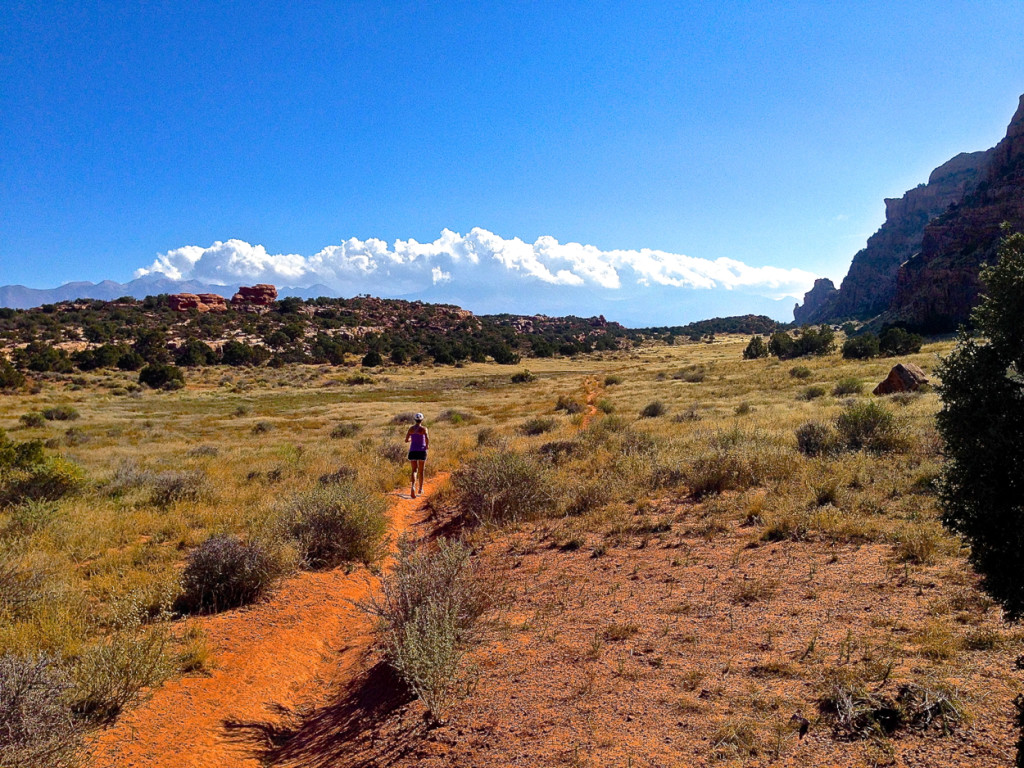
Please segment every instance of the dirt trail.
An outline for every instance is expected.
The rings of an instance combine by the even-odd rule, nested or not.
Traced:
[[[581,429],[586,429],[590,422],[599,410],[595,404],[598,393],[598,381],[589,379],[585,382],[586,400],[587,409],[583,416],[580,426]]]
[[[269,600],[250,607],[199,619],[214,655],[215,666],[209,675],[186,677],[166,683],[144,704],[124,714],[114,726],[98,734],[91,745],[91,768],[206,768],[260,768],[264,763],[242,739],[233,738],[234,731],[254,722],[269,731],[287,722],[296,708],[314,706],[328,698],[333,690],[360,671],[360,661],[371,642],[369,621],[350,602],[365,597],[378,583],[364,571],[347,576],[341,569],[323,573],[302,573],[285,581]],[[427,514],[424,501],[447,475],[437,475],[426,482],[423,494],[415,500],[402,495],[390,510],[392,539],[423,524]]]

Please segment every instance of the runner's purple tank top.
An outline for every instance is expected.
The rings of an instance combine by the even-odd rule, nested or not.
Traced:
[[[421,433],[414,433],[411,435],[410,450],[415,451],[421,451],[426,450],[426,435]]]

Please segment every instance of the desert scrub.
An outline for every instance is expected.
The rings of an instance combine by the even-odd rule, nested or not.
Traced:
[[[552,511],[555,505],[552,483],[549,473],[533,458],[511,450],[486,452],[474,458],[453,473],[452,484],[457,506],[462,515],[473,521],[499,525],[532,519]]]
[[[536,379],[536,376],[528,370],[524,370],[511,375],[511,383],[516,384],[530,383]]]
[[[381,496],[352,483],[322,484],[294,497],[285,508],[284,517],[290,535],[295,540],[304,563],[310,568],[331,568],[346,562],[373,564],[383,557],[387,548],[387,529],[386,502]]]
[[[816,421],[809,421],[801,425],[795,432],[798,448],[801,453],[812,457],[834,453],[840,449],[839,436],[831,425]]]
[[[564,411],[570,415],[581,413],[584,409],[584,405],[574,398],[563,395],[559,395],[555,405],[554,410],[559,411]]]
[[[20,416],[19,421],[24,428],[37,428],[45,426],[47,421],[43,413],[36,411],[30,411]]]
[[[604,386],[613,386],[621,384],[624,380],[622,376],[616,374],[607,375],[604,379]]]
[[[84,472],[79,466],[68,460],[46,454],[40,441],[12,442],[0,429],[0,504],[19,504],[31,501],[56,500],[81,490],[85,483]]]
[[[46,420],[55,421],[62,421],[77,420],[80,416],[79,412],[72,406],[54,406],[43,410],[42,415]]]
[[[860,394],[863,389],[863,384],[860,379],[853,377],[844,377],[839,380],[834,387],[832,392],[834,396],[842,396]]]
[[[546,417],[534,417],[527,420],[520,425],[519,430],[523,435],[530,436],[536,436],[551,431],[556,427],[557,423],[554,418]]]
[[[360,426],[353,422],[340,422],[333,427],[330,433],[331,439],[344,439],[354,437],[360,430]]]
[[[71,691],[72,710],[76,715],[94,722],[109,722],[139,697],[142,690],[157,685],[173,672],[173,661],[164,653],[168,643],[168,635],[164,626],[144,627],[138,615],[119,619],[113,632],[84,651],[77,660],[73,670],[74,685]]]
[[[218,534],[209,538],[188,554],[181,578],[181,593],[174,606],[183,613],[206,613],[224,610],[253,602],[266,593],[281,572],[280,559],[265,546],[255,542],[248,543],[231,534]]]
[[[380,594],[370,598],[362,607],[375,618],[375,634],[388,662],[424,704],[435,721],[442,719],[466,688],[465,649],[472,639],[472,628],[489,603],[489,596],[473,566],[470,548],[461,542],[441,538],[432,546],[417,546],[405,539],[399,542],[399,552],[395,568],[382,582]]]
[[[908,441],[905,435],[905,427],[889,408],[876,400],[863,400],[849,405],[836,419],[835,426],[846,448],[852,451],[865,450],[878,453],[904,450],[907,446]]]
[[[667,408],[663,402],[659,401],[652,401],[643,408],[640,413],[640,418],[654,418],[662,416],[667,412]]]
[[[809,379],[812,373],[810,367],[799,365],[789,369],[789,375],[794,378],[802,380]]]
[[[80,731],[71,713],[68,697],[72,684],[68,675],[55,658],[47,655],[23,656],[8,653],[0,656],[0,765],[13,768],[32,768],[46,766],[54,768],[70,768],[78,764],[77,756],[80,740]]]
[[[825,395],[826,391],[825,387],[818,385],[812,385],[803,389],[798,395],[798,399],[809,401],[819,398]]]

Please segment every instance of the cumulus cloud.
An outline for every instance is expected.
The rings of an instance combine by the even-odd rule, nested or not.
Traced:
[[[403,296],[442,284],[492,289],[504,286],[526,288],[531,284],[563,287],[568,290],[585,287],[612,295],[629,287],[630,292],[652,286],[699,290],[736,289],[773,299],[798,298],[812,286],[815,275],[803,270],[768,266],[756,267],[728,257],[711,260],[650,249],[604,251],[592,245],[561,243],[547,235],[530,244],[518,238],[506,239],[484,229],[475,228],[465,235],[445,229],[435,241],[423,244],[413,239],[388,242],[378,239],[349,239],[338,245],[330,245],[310,256],[268,253],[264,247],[239,240],[218,241],[209,247],[185,246],[160,254],[150,266],[136,271],[135,276],[162,275],[175,280],[191,279],[221,285],[243,282],[265,282],[297,288],[321,283],[346,296],[366,292],[384,296]]]

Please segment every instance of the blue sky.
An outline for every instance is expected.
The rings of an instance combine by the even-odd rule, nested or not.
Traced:
[[[983,150],[999,141],[1024,89],[1024,2],[715,2],[554,2],[110,3],[6,2],[0,42],[0,283],[48,287],[70,280],[130,279],[162,254],[231,240],[306,259],[349,240],[367,241],[435,243],[446,229],[468,239],[474,228],[531,245],[540,238],[592,246],[598,252],[650,250],[705,261],[732,259],[748,268],[790,270],[788,277],[754,289],[746,278],[710,290],[748,290],[777,299],[811,273],[841,279],[851,258],[883,220],[883,200],[926,180],[930,170],[960,151]],[[631,256],[620,281],[650,279]],[[360,290],[388,293],[385,269]],[[508,279],[542,279],[521,265],[506,268]],[[457,283],[458,258],[437,267]],[[682,280],[680,303],[703,288]],[[527,299],[532,283],[514,283]],[[473,283],[461,290],[472,304]]]

